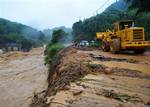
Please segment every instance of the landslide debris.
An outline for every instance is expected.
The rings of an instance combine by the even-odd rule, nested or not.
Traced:
[[[93,59],[100,61],[111,61],[124,62],[138,64],[145,64],[149,65],[149,63],[144,63],[134,59],[118,58],[107,57],[103,55],[96,55],[92,53],[88,55],[90,55]]]
[[[136,95],[130,95],[122,93],[114,92],[116,91],[112,90],[100,89],[101,90],[96,90],[96,95],[100,95],[104,96],[108,98],[114,99],[122,102],[129,102],[127,101],[134,102],[143,102],[141,98]]]
[[[95,73],[99,73],[110,74],[121,76],[125,76],[139,78],[146,78],[150,79],[150,75],[145,74],[141,72],[142,71],[128,69],[116,67],[110,68],[104,65],[96,64],[91,64],[93,63],[90,64],[89,62],[88,67],[89,68],[91,72]]]
[[[40,96],[41,95],[35,95],[35,97],[32,102],[31,107],[46,107],[50,105],[49,101],[48,103],[47,101],[47,97],[53,96],[56,95],[57,92],[61,90],[66,90],[70,89],[67,87],[70,86],[70,83],[78,80],[82,78],[86,75],[90,73],[92,74],[99,73],[110,75],[124,76],[138,78],[145,78],[150,79],[150,75],[144,74],[140,71],[128,69],[120,68],[117,67],[113,68],[108,67],[104,65],[92,63],[93,59],[94,58],[98,58],[90,54],[86,54],[82,52],[75,48],[71,47],[67,47],[67,48],[61,50],[57,55],[55,60],[53,61],[48,65],[49,71],[48,81],[49,85],[47,90],[44,95]],[[118,100],[119,100],[123,102],[134,100],[141,102],[141,101],[138,97],[134,96],[129,96],[125,94],[123,94],[117,93],[113,91],[104,90],[100,92],[102,93],[97,93],[100,95]],[[106,58],[103,56],[97,57],[102,61],[111,61],[109,60],[118,61],[125,61],[131,63],[139,63],[139,62],[135,60],[129,61],[125,59],[110,58]],[[80,91],[74,94],[75,96],[82,93],[82,91]]]

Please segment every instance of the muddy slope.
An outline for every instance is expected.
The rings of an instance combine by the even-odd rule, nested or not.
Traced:
[[[54,62],[49,65],[49,76],[48,80],[49,84],[48,89],[44,96],[38,95],[33,100],[32,107],[40,106],[43,107],[47,106],[48,107],[55,107],[59,106],[63,107],[67,106],[72,107],[111,107],[109,106],[116,107],[145,107],[149,105],[150,98],[149,96],[150,90],[149,92],[150,80],[150,73],[146,71],[148,67],[150,70],[149,64],[150,64],[149,60],[137,59],[139,57],[150,57],[146,55],[139,56],[129,55],[123,55],[117,56],[102,52],[99,50],[83,50],[70,47],[64,49],[59,53],[57,58]],[[143,67],[147,67],[145,70],[137,69],[142,66]],[[112,65],[113,63],[117,63],[123,66]],[[130,69],[133,65],[137,67]],[[129,69],[126,65],[130,65]]]

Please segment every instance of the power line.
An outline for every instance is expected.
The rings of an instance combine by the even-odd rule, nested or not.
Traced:
[[[98,14],[98,11],[104,7],[110,0],[107,0],[104,4],[99,7],[94,13],[95,15],[95,13]]]
[[[110,0],[108,0],[102,5],[94,12],[93,13],[92,15],[94,16],[96,12],[96,16],[97,15],[99,10],[103,8]],[[81,16],[79,16],[79,20],[81,20]],[[118,0],[116,0],[116,1],[117,1]]]

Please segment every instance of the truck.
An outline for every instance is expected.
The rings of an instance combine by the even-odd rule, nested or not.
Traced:
[[[121,20],[123,21],[118,21],[113,24],[113,29],[112,31],[108,30],[105,32],[97,32],[96,35],[97,40],[101,40],[102,42],[102,46],[101,46],[103,50],[107,52],[110,51],[115,54],[118,53],[123,50],[131,50],[135,52],[135,53],[142,54],[144,53],[146,49],[150,47],[150,41],[146,41],[145,38],[144,27],[135,27],[134,22],[133,20]]]

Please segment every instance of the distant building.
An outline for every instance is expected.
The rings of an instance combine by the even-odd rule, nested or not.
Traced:
[[[0,51],[0,55],[3,54],[3,50],[1,48]]]
[[[6,52],[11,51],[21,51],[21,46],[22,48],[21,44],[15,43],[8,43],[6,44],[0,44],[0,49],[1,49]]]

